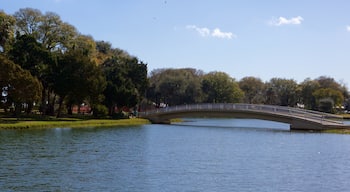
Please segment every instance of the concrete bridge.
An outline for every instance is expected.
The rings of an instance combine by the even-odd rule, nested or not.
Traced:
[[[308,110],[288,107],[268,105],[244,104],[220,103],[208,103],[206,104],[198,104],[184,105],[162,108],[157,109],[140,113],[139,116],[149,120],[153,123],[163,123],[169,124],[171,119],[177,118],[202,117],[202,118],[209,117],[227,117],[240,118],[259,119],[272,121],[286,123],[290,124],[290,130],[316,130],[341,129],[350,128],[350,125],[345,125],[343,122],[343,118],[340,116]]]

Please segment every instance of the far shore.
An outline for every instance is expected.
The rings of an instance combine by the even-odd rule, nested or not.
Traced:
[[[139,118],[132,118],[130,119],[121,119],[117,120],[109,119],[102,119],[80,120],[60,120],[44,121],[22,120],[11,120],[1,121],[0,124],[0,130],[9,129],[19,130],[22,129],[29,129],[52,128],[75,128],[98,127],[114,127],[133,126],[137,126],[151,123],[148,120]]]
[[[61,128],[88,128],[109,127],[114,128],[130,126],[139,126],[152,123],[149,120],[140,118],[120,119],[92,119],[86,120],[70,118],[66,118],[55,120],[34,120],[10,118],[0,118],[0,130],[23,130],[38,129]],[[350,134],[350,129],[331,129],[333,130],[328,130],[320,131],[323,133],[346,134]],[[342,116],[347,120],[350,119],[350,114]],[[172,122],[180,122],[183,120],[177,119],[172,119]]]

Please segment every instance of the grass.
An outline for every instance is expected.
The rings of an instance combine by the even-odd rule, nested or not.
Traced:
[[[331,129],[329,130],[325,130],[321,132],[326,133],[341,134],[350,134],[350,129]]]
[[[118,126],[116,127],[123,126],[134,126],[146,124],[150,122],[147,120],[138,118],[126,119],[113,120],[109,119],[96,119],[86,120],[72,119],[68,118],[55,120],[35,120],[17,119],[7,118],[9,119],[2,118],[0,122],[0,129],[24,129],[47,128],[56,128],[58,127],[63,128],[67,127],[72,128],[97,127],[111,127]]]
[[[342,117],[347,120],[350,120],[350,114],[341,114]]]

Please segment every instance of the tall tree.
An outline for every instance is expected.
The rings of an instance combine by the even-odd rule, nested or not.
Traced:
[[[239,81],[239,85],[242,90],[245,94],[244,101],[246,103],[252,103],[259,104],[264,103],[265,99],[264,100],[264,95],[265,85],[260,78],[252,77],[244,77]]]
[[[76,102],[73,104],[80,104],[85,99],[89,99],[91,105],[97,104],[100,94],[105,87],[105,82],[102,73],[95,63],[91,61],[88,57],[80,51],[70,51],[62,55],[54,69],[55,73],[54,91],[59,95],[59,107],[58,111],[57,116],[60,116],[62,107],[66,98],[74,98],[73,102]]]
[[[306,109],[310,109],[315,110],[317,109],[316,100],[315,95],[314,97],[313,93],[320,88],[320,84],[315,80],[311,80],[310,78],[306,78],[300,85],[299,83],[299,86],[301,90],[300,97],[301,103],[303,103]]]
[[[51,12],[48,12],[44,15],[42,15],[42,19],[39,26],[38,36],[38,41],[42,43],[45,46],[47,50],[54,51],[67,51],[68,48],[71,47],[71,43],[73,39],[77,37],[78,33],[74,26],[71,25],[62,21],[60,17],[60,16],[55,13]]]
[[[244,93],[239,87],[238,83],[227,74],[223,72],[212,72],[203,76],[202,87],[203,92],[207,95],[206,102],[221,103],[235,103],[240,102],[242,101],[244,97]]]
[[[15,43],[13,44],[12,48],[9,52],[10,57],[14,62],[19,64],[20,65],[25,69],[29,70],[32,74],[33,75],[37,77],[41,80],[44,80],[45,73],[47,69],[50,62],[51,57],[50,59],[50,54],[41,43],[37,42],[35,38],[31,35],[18,35],[17,34]]]
[[[103,70],[106,77],[107,82],[107,86],[104,92],[106,106],[108,106],[110,115],[113,115],[115,107],[119,109],[124,106],[129,107],[133,107],[140,102],[145,93],[145,91],[148,85],[147,72],[147,65],[140,61],[136,58],[129,55],[121,54],[117,54],[106,60],[101,66]]]
[[[148,98],[153,101],[157,103],[158,106],[161,103],[165,103],[171,105],[178,105],[188,103],[197,103],[202,101],[201,80],[203,72],[195,69],[189,68],[184,68],[182,69],[159,69],[151,71],[150,80],[150,85],[151,89],[149,89],[148,94]]]
[[[316,79],[316,80],[319,84],[321,89],[322,88],[330,88],[335,90],[339,90],[341,89],[341,85],[337,82],[334,79],[334,78],[329,77],[325,76],[321,76]]]
[[[267,91],[266,96],[272,95],[276,97],[274,101],[272,102],[272,100],[268,98],[266,100],[271,102],[267,104],[272,104],[284,106],[295,106],[298,100],[298,85],[295,80],[290,79],[278,78],[272,78],[267,85]]]
[[[317,106],[319,107],[319,111],[323,109],[322,105],[325,101],[329,100],[331,104],[330,108],[331,108],[343,105],[344,99],[343,95],[341,91],[330,88],[321,88],[312,93],[314,97],[315,97]],[[329,112],[331,111],[328,106],[327,109],[322,111]]]
[[[31,104],[39,100],[42,88],[41,84],[38,79],[32,76],[29,71],[23,69],[18,65],[14,63],[8,59],[4,56],[0,55],[0,69],[1,67],[0,76],[0,86],[3,91],[2,96],[5,91],[6,93],[6,102],[15,104],[15,114],[18,115],[21,111],[22,104],[26,103],[27,104]]]
[[[38,78],[41,82],[43,86],[42,100],[41,101],[43,112],[46,113],[46,103],[47,99],[45,96],[45,90],[49,89],[52,82],[52,74],[51,68],[55,61],[52,56],[51,52],[47,51],[41,43],[37,42],[35,38],[31,35],[21,35],[17,34],[15,42],[12,47],[8,54],[11,60],[18,64],[24,69],[29,70],[32,75]]]
[[[16,31],[17,31],[22,35],[31,35],[35,37],[35,39],[39,39],[40,36],[39,31],[43,18],[43,16],[40,10],[36,9],[29,8],[26,8],[22,9],[18,10],[20,11],[15,12],[14,16],[16,20]]]
[[[7,15],[5,12],[1,11],[0,12],[0,52],[6,52],[10,43],[13,39],[14,37],[14,33],[15,19],[11,15]]]

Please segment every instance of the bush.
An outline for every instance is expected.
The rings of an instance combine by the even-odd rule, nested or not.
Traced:
[[[334,102],[333,99],[329,98],[324,98],[326,99],[321,99],[319,102],[319,111],[330,113],[334,112],[333,111]]]
[[[100,104],[95,106],[94,106],[92,110],[93,112],[93,116],[96,117],[103,117],[107,116],[108,112],[108,108],[105,106]]]

